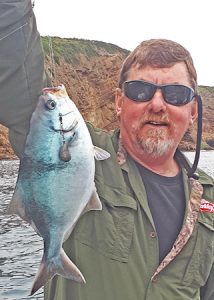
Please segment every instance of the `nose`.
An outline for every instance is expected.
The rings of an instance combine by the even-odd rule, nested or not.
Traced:
[[[150,101],[148,103],[149,109],[153,111],[154,113],[165,112],[166,110],[166,106],[167,104],[164,99],[162,93],[161,89],[157,89],[154,95]]]

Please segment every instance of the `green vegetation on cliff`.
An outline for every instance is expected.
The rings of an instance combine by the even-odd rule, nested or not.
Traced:
[[[45,55],[50,56],[51,46],[52,46],[54,57],[55,62],[59,65],[59,57],[63,57],[66,63],[75,64],[79,64],[80,60],[80,54],[88,58],[89,59],[93,57],[99,56],[101,54],[106,55],[117,54],[122,52],[128,54],[129,51],[121,48],[113,44],[99,41],[72,38],[46,37],[42,37],[42,41]]]
[[[203,93],[203,94],[207,92],[212,94],[213,96],[214,92],[214,87],[212,86],[199,86],[199,93]]]

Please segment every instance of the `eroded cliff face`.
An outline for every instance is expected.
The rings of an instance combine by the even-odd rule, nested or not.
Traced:
[[[12,149],[8,140],[8,132],[7,128],[6,128],[1,125],[0,126],[0,160],[5,159],[15,159],[16,157]]]
[[[114,105],[114,95],[118,80],[119,72],[123,61],[129,52],[114,45],[101,42],[72,39],[68,39],[52,38],[53,48],[55,59],[53,64],[48,46],[48,39],[43,37],[43,41],[45,56],[45,65],[47,73],[51,80],[50,85],[55,85],[64,84],[70,97],[76,104],[83,116],[85,120],[91,122],[94,126],[110,130],[118,126],[118,122]],[[213,147],[214,141],[214,87],[200,87],[199,89],[202,96],[204,105],[203,122],[203,140],[202,144],[203,148],[208,149],[208,144]],[[7,138],[7,130],[1,126],[0,129],[0,159],[15,158]],[[195,148],[196,130],[196,125],[194,125],[186,134],[179,147],[186,150],[192,150]]]
[[[92,123],[96,126],[101,128],[112,129],[117,125],[117,120],[114,105],[114,96],[117,85],[118,75],[119,69],[125,56],[114,54],[116,55],[103,55],[100,57],[96,57],[88,59],[84,57],[80,56],[80,65],[76,66],[65,62],[64,58],[60,58],[60,64],[55,66],[56,78],[53,78],[52,83],[53,85],[64,84],[70,97],[76,104],[83,116],[85,120]],[[46,64],[46,69],[49,70],[49,62],[47,59]]]

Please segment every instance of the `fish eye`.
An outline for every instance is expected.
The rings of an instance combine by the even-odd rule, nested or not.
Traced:
[[[56,105],[56,102],[54,100],[50,99],[45,103],[45,106],[50,110],[51,110],[55,109]]]

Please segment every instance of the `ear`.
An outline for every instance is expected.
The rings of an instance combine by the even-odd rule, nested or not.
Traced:
[[[119,88],[117,88],[115,92],[115,101],[116,113],[118,117],[120,116],[122,108],[123,100],[122,90]]]
[[[191,108],[191,112],[190,125],[192,125],[197,118],[198,114],[198,108],[197,101],[198,100],[194,99],[191,104],[192,104]]]

